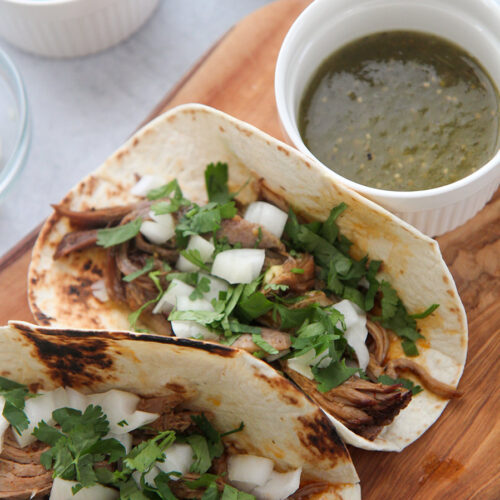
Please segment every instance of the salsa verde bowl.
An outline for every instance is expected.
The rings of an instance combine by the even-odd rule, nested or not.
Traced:
[[[424,32],[444,38],[460,46],[479,61],[489,74],[496,87],[500,88],[500,4],[495,0],[357,0],[316,0],[298,17],[286,36],[278,57],[275,76],[275,92],[278,111],[282,127],[287,139],[305,154],[315,157],[304,143],[299,131],[298,120],[299,108],[302,97],[313,75],[324,60],[339,48],[352,41],[367,35],[384,31],[403,30]],[[392,191],[365,186],[344,177],[325,166],[331,176],[393,212],[428,235],[437,236],[458,227],[476,214],[494,194],[500,183],[500,149],[490,160],[470,175],[450,184],[430,189],[415,191]]]

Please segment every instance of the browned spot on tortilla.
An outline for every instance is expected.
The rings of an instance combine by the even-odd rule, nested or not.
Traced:
[[[124,158],[123,157],[129,154],[128,150],[121,150],[116,154],[116,158],[119,162],[120,161]]]
[[[282,146],[281,145],[277,145],[277,149],[282,152],[287,156],[289,156],[289,151]]]
[[[451,289],[447,289],[446,292],[446,293],[452,297],[454,297],[454,293]]]
[[[90,279],[80,277],[76,277],[76,282],[70,284],[66,287],[65,291],[72,302],[78,302],[85,301],[92,293],[90,286],[91,286],[92,282]]]
[[[102,277],[103,275],[103,270],[99,267],[96,265],[94,265],[91,270],[92,273],[98,276]]]
[[[256,376],[266,382],[269,386],[275,390],[277,395],[285,402],[293,406],[299,406],[300,404],[295,394],[295,388],[293,384],[287,379],[283,377],[270,377],[258,372],[254,366],[254,372]]]
[[[304,162],[306,167],[309,169],[310,169],[312,168],[310,163],[306,161]]]
[[[20,323],[15,326],[35,348],[38,359],[46,366],[53,381],[63,386],[69,386],[77,388],[93,384],[104,380],[102,374],[113,365],[113,361],[108,352],[108,341],[104,338],[100,338],[88,336],[80,337],[73,335],[74,331],[56,330],[41,335]],[[109,380],[109,374],[105,377]]]
[[[170,116],[169,116],[167,120],[169,123],[173,123],[176,119],[176,115],[172,115]]]
[[[340,456],[345,454],[344,447],[333,426],[326,417],[319,410],[314,416],[299,416],[298,419],[301,423],[303,427],[298,433],[298,437],[305,447],[311,451],[316,456],[320,459],[328,458],[334,461]]]
[[[85,270],[89,270],[91,268],[92,264],[92,260],[89,259],[85,261],[82,267],[84,271]]]
[[[447,276],[445,275],[442,276],[443,281],[445,284],[449,284],[450,282]]]
[[[252,132],[246,129],[241,127],[237,124],[234,125],[236,129],[248,137],[250,137],[252,136]],[[266,142],[269,144],[269,143],[267,140]]]
[[[36,276],[34,276],[31,278],[31,282],[33,285],[37,283],[38,279]]]
[[[33,313],[35,318],[39,324],[47,326],[50,325],[50,319],[54,319],[49,316],[43,313],[41,310],[38,309]]]
[[[136,146],[138,145],[140,141],[138,137],[135,137],[132,144],[134,145],[132,146]]]
[[[35,382],[28,385],[28,388],[30,392],[35,394],[43,388],[42,386],[43,385],[38,382]]]
[[[219,125],[219,129],[223,134],[225,131],[224,127],[220,126]]]
[[[98,180],[95,176],[92,175],[83,183],[85,187],[85,193],[89,196],[93,196],[94,192],[97,187],[99,181]]]

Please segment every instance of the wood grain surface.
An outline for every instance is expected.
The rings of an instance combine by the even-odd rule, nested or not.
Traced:
[[[500,392],[496,384],[500,381],[500,349],[496,338],[500,332],[500,192],[477,216],[460,228],[438,238],[445,259],[450,268],[467,311],[469,327],[469,347],[467,364],[459,387],[465,396],[450,404],[436,424],[421,438],[401,453],[369,452],[351,448],[351,453],[361,479],[363,498],[371,500],[404,499],[464,499],[487,500],[500,499]],[[308,4],[309,0],[281,0],[263,8],[244,19],[210,50],[154,111],[150,118],[171,107],[185,102],[199,102],[216,107],[250,123],[282,139],[274,98],[273,82],[275,61],[283,38],[292,22]],[[33,320],[28,308],[26,296],[26,275],[31,251],[38,229],[36,229],[0,260],[0,323],[4,324],[10,319]]]

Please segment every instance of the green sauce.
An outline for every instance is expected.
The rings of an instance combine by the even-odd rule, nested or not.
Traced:
[[[323,62],[312,79],[302,99],[299,112],[299,129],[305,144],[320,161],[339,174],[357,183],[382,189],[405,191],[428,189],[452,183],[474,172],[494,156],[498,150],[500,126],[499,92],[478,61],[456,45],[436,36],[415,32],[394,31],[369,35],[344,46]]]

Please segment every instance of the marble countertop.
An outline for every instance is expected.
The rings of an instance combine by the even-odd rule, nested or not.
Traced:
[[[4,254],[47,216],[50,212],[50,204],[59,201],[71,187],[95,168],[126,140],[175,84],[205,52],[233,25],[246,15],[272,0],[162,0],[152,18],[130,39],[115,47],[99,54],[80,58],[63,60],[42,58],[22,52],[0,39],[0,48],[7,52],[18,68],[26,84],[32,117],[32,145],[24,170],[0,205],[0,256]]]

